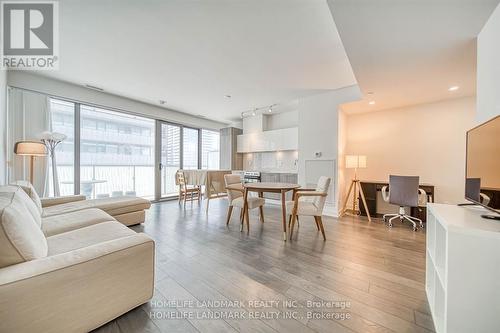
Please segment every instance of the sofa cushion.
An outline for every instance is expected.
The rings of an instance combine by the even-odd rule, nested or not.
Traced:
[[[28,209],[25,204],[26,194],[19,186],[14,190],[10,185],[8,190],[5,186],[0,188],[0,267],[3,267],[26,261],[46,257],[48,252],[47,241],[39,226]]]
[[[149,209],[151,205],[148,200],[141,198],[129,196],[124,196],[122,197],[114,197],[73,202],[44,208],[42,216],[46,217],[89,208],[98,208],[113,216],[142,210]]]
[[[116,221],[110,221],[97,224],[74,230],[48,237],[47,239],[49,256],[55,255],[86,247],[96,244],[128,236],[134,235],[137,233]]]
[[[91,208],[67,213],[59,215],[55,215],[42,218],[42,230],[46,237],[81,228],[96,224],[116,220],[111,216],[102,210],[95,208]]]
[[[23,190],[19,190],[21,186],[13,185],[8,186],[0,186],[0,193],[12,193],[17,192],[17,194],[13,200],[20,201],[26,207],[33,218],[39,227],[41,226],[41,215],[38,209],[33,201]]]
[[[41,200],[38,194],[31,183],[27,181],[21,180],[13,183],[13,185],[16,185],[21,187],[31,199],[34,203],[37,209],[38,209],[39,215],[41,215],[43,210]]]

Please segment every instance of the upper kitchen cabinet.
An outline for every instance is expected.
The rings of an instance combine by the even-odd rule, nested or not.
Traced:
[[[297,150],[298,148],[298,127],[289,128],[256,132],[246,134],[238,135],[237,140],[237,153],[263,152],[272,151]]]

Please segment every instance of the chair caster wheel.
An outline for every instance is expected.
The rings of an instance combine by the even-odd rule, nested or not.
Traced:
[[[413,227],[413,231],[418,231],[418,228],[417,227]]]
[[[389,229],[390,228],[394,227],[393,226],[392,223],[388,224]]]

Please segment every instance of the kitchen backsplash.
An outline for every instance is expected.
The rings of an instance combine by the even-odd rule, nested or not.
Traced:
[[[296,173],[298,170],[298,151],[280,151],[278,152],[265,152],[247,153],[243,154],[243,166],[244,170],[252,170],[264,172],[285,172]]]

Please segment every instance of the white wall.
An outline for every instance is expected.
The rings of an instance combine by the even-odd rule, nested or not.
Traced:
[[[356,85],[304,98],[299,100],[298,106],[299,114],[299,183],[307,187],[306,174],[307,174],[306,165],[307,161],[326,161],[333,160],[335,164],[332,176],[333,190],[332,197],[328,199],[328,204],[325,210],[325,214],[332,215],[338,215],[338,181],[337,177],[338,141],[338,113],[340,105],[349,102],[360,99],[361,95],[358,85]],[[321,157],[315,157],[315,152],[321,152]]]
[[[6,154],[7,150],[6,143],[6,113],[7,105],[6,107],[7,87],[7,71],[3,70],[0,70],[0,185],[5,184],[6,180],[7,169],[6,164]]]
[[[265,118],[264,125],[265,130],[272,130],[289,128],[298,126],[298,110],[293,110],[291,111],[284,112],[273,114],[266,114]]]
[[[346,154],[356,154],[367,155],[368,168],[358,170],[359,178],[363,180],[383,180],[387,181],[390,174],[403,175],[419,175],[421,182],[435,185],[435,201],[443,203],[456,203],[463,202],[464,192],[466,131],[475,126],[475,99],[470,97],[382,111],[348,115],[346,123],[347,142],[346,149]],[[346,170],[344,177],[344,182],[348,182],[352,177],[352,170]]]
[[[61,97],[77,101],[90,103],[95,105],[114,108],[125,111],[158,119],[165,120],[191,126],[217,130],[228,125],[226,124],[192,116],[179,112],[160,107],[119,96],[93,90],[81,86],[20,71],[9,72],[7,83],[10,86],[36,91],[57,97]]]
[[[345,157],[347,149],[347,117],[346,113],[340,110],[338,120],[338,178],[338,209],[340,214],[345,201],[345,196],[347,192],[346,186],[348,186],[350,181],[346,176],[345,161]]]
[[[490,17],[478,36],[477,68],[477,122],[483,122],[497,115],[500,115],[500,23],[500,4]]]

